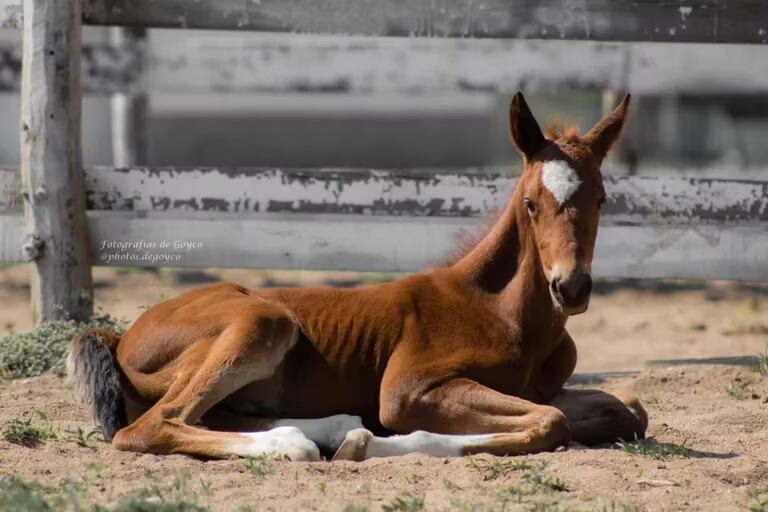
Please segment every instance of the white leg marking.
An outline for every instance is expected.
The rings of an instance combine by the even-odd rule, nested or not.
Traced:
[[[281,427],[296,427],[308,438],[321,447],[334,451],[339,448],[349,431],[363,427],[361,417],[343,414],[323,418],[315,419],[284,419],[276,420],[270,424],[270,428]]]
[[[293,461],[317,461],[321,459],[318,447],[297,428],[289,426],[284,426],[261,432],[241,433],[242,439],[235,441],[228,447],[232,454],[243,457],[255,457],[263,455],[278,458],[287,457]]]
[[[495,434],[468,435],[452,435],[436,434],[423,431],[417,431],[407,435],[399,435],[388,437],[373,437],[368,444],[367,448],[366,457],[383,457],[398,456],[416,452],[423,453],[437,457],[454,457],[463,455],[464,448],[490,441],[494,438]]]
[[[581,183],[581,181],[575,171],[569,166],[567,162],[560,160],[546,161],[542,168],[542,174],[541,179],[544,186],[554,197],[560,206],[571,197],[576,191]]]

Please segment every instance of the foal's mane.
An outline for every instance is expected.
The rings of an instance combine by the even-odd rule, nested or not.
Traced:
[[[457,248],[449,255],[438,262],[436,266],[438,268],[450,267],[459,261],[472,251],[488,234],[493,228],[503,212],[503,206],[486,215],[482,227],[472,233],[462,232],[457,236]],[[547,124],[544,131],[544,135],[546,139],[554,142],[559,141],[567,143],[576,143],[580,142],[580,130],[578,125],[566,123],[560,120],[553,120]]]

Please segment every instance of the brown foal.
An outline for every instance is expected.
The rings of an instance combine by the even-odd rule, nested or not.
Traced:
[[[121,339],[105,331],[87,331],[73,344],[69,366],[80,395],[93,406],[95,416],[117,449],[160,454],[181,453],[204,457],[283,456],[296,460],[318,460],[321,448],[343,460],[396,455],[418,451],[441,457],[483,452],[510,455],[552,450],[573,441],[590,444],[644,436],[648,418],[638,399],[632,394],[563,389],[576,364],[576,347],[564,327],[568,316],[586,311],[592,287],[590,273],[600,211],[605,195],[599,166],[618,138],[627,114],[630,96],[582,137],[570,132],[545,137],[520,92],[510,104],[510,136],[524,157],[523,172],[508,204],[491,231],[454,264],[386,284],[350,289],[312,288],[256,290],[226,282],[196,289],[146,310]]]

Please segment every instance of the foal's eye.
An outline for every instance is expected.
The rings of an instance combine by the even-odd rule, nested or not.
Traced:
[[[534,215],[536,212],[536,205],[533,201],[526,197],[523,201],[530,215]]]

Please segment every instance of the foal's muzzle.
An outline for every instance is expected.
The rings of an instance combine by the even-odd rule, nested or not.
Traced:
[[[558,304],[565,314],[569,315],[573,315],[585,312],[587,310],[592,289],[592,280],[589,272],[575,271],[566,276],[560,276],[554,277],[550,283],[550,292],[553,298]]]

